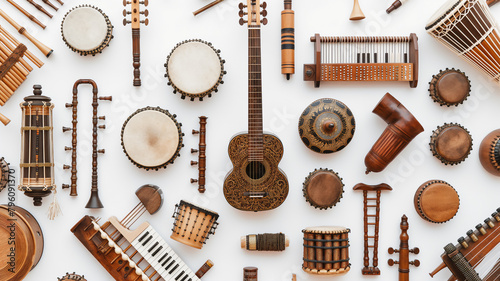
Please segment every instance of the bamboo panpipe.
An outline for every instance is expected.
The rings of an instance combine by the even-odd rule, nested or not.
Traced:
[[[5,126],[9,124],[10,123],[10,119],[7,118],[7,117],[0,113],[0,120]]]
[[[44,29],[46,28],[46,26],[40,22],[37,18],[28,12],[19,5],[12,0],[7,0],[7,1],[21,12],[32,21],[34,22]]]
[[[48,47],[40,42],[35,38],[28,33],[25,28],[16,23],[16,22],[2,10],[0,8],[0,16],[1,16],[11,24],[19,33],[23,35],[29,40],[47,57],[48,57],[52,54],[53,50]]]
[[[27,58],[31,61],[39,68],[43,67],[43,62],[40,60],[35,56],[28,50],[27,50],[25,54]],[[0,25],[0,34],[2,34],[15,45],[19,45],[20,43],[18,40],[9,33]],[[23,59],[20,59],[20,61],[23,65],[28,71],[32,71],[33,68]],[[7,42],[3,42],[7,48],[13,52],[14,48],[11,44]]]
[[[36,3],[32,0],[27,0],[27,2],[28,2],[38,9],[40,11],[47,15],[48,17],[52,18],[53,16],[40,5]]]

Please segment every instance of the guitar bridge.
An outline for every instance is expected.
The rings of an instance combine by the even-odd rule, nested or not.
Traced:
[[[266,192],[256,192],[250,191],[252,192],[244,192],[243,195],[248,197],[251,198],[263,198],[268,196],[269,194]]]

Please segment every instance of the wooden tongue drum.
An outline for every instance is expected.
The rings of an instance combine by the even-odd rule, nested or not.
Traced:
[[[33,197],[35,206],[42,206],[42,197],[48,196],[51,192],[56,190],[54,175],[53,134],[53,118],[52,114],[54,106],[51,102],[51,98],[42,95],[41,85],[34,85],[34,94],[24,98],[24,102],[20,104],[22,112],[21,141],[20,179],[19,190],[24,192],[28,197]]]
[[[186,245],[199,249],[201,249],[211,234],[214,234],[218,224],[217,220],[219,216],[217,213],[197,206],[181,200],[179,204],[176,204],[175,209],[173,214],[174,222],[170,238]]]
[[[388,125],[385,130],[373,146],[365,158],[365,164],[367,168],[366,173],[373,172],[380,172],[386,168],[389,163],[393,161],[398,154],[419,134],[425,130],[418,121],[400,102],[391,95],[388,92],[380,101],[373,111],[376,114],[382,118]]]
[[[380,270],[378,267],[378,247],[379,233],[380,211],[380,200],[382,191],[391,191],[392,187],[384,183],[376,185],[369,185],[361,183],[354,186],[353,190],[363,191],[364,215],[364,266],[362,270],[362,275],[380,275]],[[370,248],[373,249],[373,266],[369,267],[369,254]],[[368,192],[376,192],[376,196],[368,197]],[[375,213],[368,214],[370,208],[375,208]],[[375,230],[373,235],[368,234],[370,229]],[[373,238],[373,243],[371,246],[368,242]],[[368,201],[376,203],[369,204]]]
[[[500,83],[500,55],[497,50],[500,48],[500,38],[496,21],[491,14],[487,5],[493,5],[499,1],[469,0],[449,0],[439,8],[429,21],[426,27],[428,33],[449,49],[484,73],[497,83]]]
[[[354,134],[356,125],[353,114],[347,105],[338,100],[327,98],[323,98],[312,102],[303,112],[300,117],[298,126],[300,138],[308,148],[316,152],[325,154],[332,153],[339,151],[346,147],[352,139]]]
[[[449,244],[444,247],[446,252],[441,255],[443,263],[434,270],[430,275],[433,276],[446,267],[452,272],[452,276],[447,280],[472,281],[493,281],[498,280],[500,273],[500,248],[499,244],[500,240],[500,207],[492,214],[492,218],[488,218],[484,220],[484,224],[478,224],[475,231],[469,230],[466,237],[459,237],[457,245]]]
[[[403,81],[409,82],[411,88],[416,88],[418,81],[418,38],[413,32],[408,36],[366,36],[362,37],[356,36],[321,36],[317,34],[309,39],[314,43],[314,64],[304,64],[304,81],[313,81],[315,87],[319,87],[321,81]]]
[[[349,242],[348,235],[350,229],[343,227],[327,227],[310,227],[303,230],[304,236],[304,246],[303,265],[302,267],[305,272],[312,274],[327,275],[347,273],[350,269],[349,256]]]
[[[150,214],[154,214],[161,208],[163,201],[163,194],[159,187],[152,185],[144,185],[135,192],[141,202],[120,222],[114,215],[104,225],[99,225],[97,220],[89,216],[82,218],[71,230],[80,241],[112,276],[116,281],[132,281],[140,280],[144,281],[173,280],[197,281],[214,264],[208,260],[196,274],[190,270],[180,257],[176,254],[159,234],[153,228],[149,223],[144,222],[134,230],[129,229],[147,210]]]
[[[409,227],[408,218],[404,214],[401,219],[400,228],[401,228],[400,243],[399,249],[393,249],[392,247],[387,250],[389,254],[399,253],[399,261],[395,261],[392,259],[387,260],[390,266],[397,264],[399,265],[398,272],[399,270],[399,281],[409,281],[409,265],[413,265],[417,267],[421,264],[419,260],[409,261],[409,253],[419,254],[419,248],[416,247],[410,250],[408,244],[409,237],[407,232]]]
[[[23,280],[26,275],[36,266],[41,258],[44,247],[44,236],[39,224],[30,212],[18,206],[10,207],[4,205],[0,205],[0,253],[2,262],[0,265],[0,274],[2,281],[16,281]],[[16,248],[12,251],[14,244]]]

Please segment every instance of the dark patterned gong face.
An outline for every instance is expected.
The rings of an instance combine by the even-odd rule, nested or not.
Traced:
[[[334,99],[325,98],[314,101],[306,108],[301,115],[299,121],[299,135],[306,146],[312,150],[319,153],[332,153],[341,150],[348,145],[354,135],[355,127],[355,120],[353,115],[349,108],[343,103]]]

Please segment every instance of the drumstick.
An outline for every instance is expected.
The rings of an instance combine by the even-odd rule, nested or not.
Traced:
[[[52,4],[49,0],[42,0],[42,2],[54,9],[56,11],[58,11],[58,8]]]
[[[27,2],[28,2],[34,6],[40,11],[44,13],[51,18],[54,17],[40,5],[36,3],[32,0],[27,0]]]
[[[39,68],[43,66],[43,62],[41,61],[28,50],[25,53],[26,57],[35,64]],[[16,45],[19,45],[20,43],[18,40],[9,33],[0,25],[0,33],[2,34],[8,39]],[[20,61],[25,66],[28,71],[32,71],[33,68],[28,64],[27,64],[25,60],[21,58]],[[15,48],[10,44],[9,43],[4,41],[5,46],[11,50],[12,52]]]
[[[194,16],[195,16],[214,6],[224,1],[225,0],[216,0],[212,2],[203,7],[198,10],[194,12],[193,11]],[[500,1],[500,0],[496,0],[499,1]]]
[[[20,6],[12,0],[7,0],[9,3],[15,7],[27,17],[32,21],[34,22],[44,29],[47,27],[43,24],[35,17]]]
[[[0,113],[0,120],[4,125],[8,125],[10,123],[10,119],[7,118],[7,117]]]
[[[33,43],[46,57],[48,57],[52,54],[53,50],[43,44],[29,34],[24,27],[22,27],[18,24],[11,18],[2,10],[0,8],[0,16],[1,16],[10,23],[13,27],[17,29],[19,33],[23,35]]]

